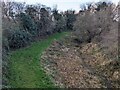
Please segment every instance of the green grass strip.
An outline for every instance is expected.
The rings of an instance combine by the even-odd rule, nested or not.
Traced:
[[[10,54],[10,68],[9,68],[10,70],[9,83],[11,87],[16,88],[50,88],[55,87],[53,83],[50,80],[49,76],[47,76],[40,65],[41,64],[40,62],[40,58],[42,54],[42,52],[44,52],[51,44],[55,39],[58,40],[59,40],[68,34],[70,33],[67,32],[63,32],[61,33],[57,33],[51,36],[46,39],[42,40],[43,41],[34,42],[28,47],[24,48],[14,51],[13,50]]]

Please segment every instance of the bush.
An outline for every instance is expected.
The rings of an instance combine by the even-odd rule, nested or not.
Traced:
[[[75,22],[76,18],[75,11],[69,10],[66,12],[66,26],[68,30],[73,30],[73,23]]]
[[[66,22],[64,18],[59,19],[57,22],[56,20],[55,31],[57,32],[61,32],[66,30]]]
[[[78,40],[78,41],[83,42],[90,42],[92,37],[94,37],[95,32],[96,34],[96,30],[97,28],[95,26],[96,22],[95,21],[95,16],[90,14],[91,13],[87,11],[86,10],[85,15],[79,15],[76,22],[75,21],[74,28],[75,32],[75,36],[77,36]]]
[[[3,71],[2,76],[2,86],[4,87],[5,85],[5,88],[8,84],[8,78],[9,74],[8,73],[9,67],[8,62],[9,64],[8,60],[8,56],[7,58],[9,50],[8,41],[5,37],[3,37],[2,42],[2,73]]]
[[[16,30],[12,31],[12,33],[8,39],[10,48],[16,49],[17,48],[24,47],[30,43],[32,39],[32,37],[30,33],[25,31],[19,30]]]
[[[21,14],[17,15],[20,20],[22,26],[24,30],[28,31],[30,33],[34,36],[38,34],[37,27],[34,21],[35,20],[31,20],[33,19],[28,15],[24,13],[19,13]]]
[[[93,13],[89,12],[90,11],[85,11],[82,16],[81,14],[79,15],[78,16],[76,22],[74,24],[75,36],[77,36],[77,39],[76,40],[80,42],[90,42],[94,39],[95,41],[95,38],[101,38],[101,34],[109,31],[110,29],[110,27],[112,23],[111,14],[111,10],[110,12],[111,8],[110,7],[106,7],[106,9],[103,9],[97,12]]]

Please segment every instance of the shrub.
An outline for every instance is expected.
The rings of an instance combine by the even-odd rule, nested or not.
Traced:
[[[87,11],[86,10],[85,15],[79,15],[76,22],[75,21],[74,28],[75,32],[75,36],[77,36],[78,40],[78,41],[83,42],[90,42],[92,37],[94,37],[94,35],[96,31],[95,24],[96,24],[95,21],[95,16],[91,14]]]
[[[8,85],[8,76],[9,74],[8,73],[9,67],[8,62],[9,64],[8,60],[8,56],[7,58],[9,50],[8,40],[4,37],[3,36],[2,43],[2,86],[5,87]]]
[[[69,10],[68,10],[65,15],[66,15],[66,26],[68,30],[73,30],[73,23],[75,22],[76,18],[75,11]]]
[[[59,32],[67,30],[66,29],[66,22],[64,18],[62,16],[62,18],[57,21],[56,20],[55,31]]]
[[[19,13],[21,14],[17,15],[20,20],[22,26],[24,30],[28,31],[30,33],[34,36],[37,34],[38,34],[37,27],[35,23],[34,24],[34,20],[32,20],[32,18],[28,15],[24,13]]]
[[[86,11],[82,14],[84,15],[79,14],[81,15],[78,15],[76,22],[74,24],[75,36],[77,36],[77,39],[76,40],[80,42],[90,42],[94,39],[95,41],[95,38],[98,40],[97,38],[101,38],[101,33],[104,33],[109,31],[110,29],[110,27],[112,23],[111,14],[111,10],[110,12],[111,8],[110,7],[106,7],[106,8],[99,11],[95,13],[90,13],[92,12]]]
[[[12,33],[8,39],[10,48],[16,49],[17,48],[23,47],[27,45],[31,42],[32,38],[31,34],[28,32],[20,30],[16,30],[12,31]]]
[[[45,36],[48,35],[52,34],[53,25],[51,24],[53,23],[50,17],[49,11],[45,8],[41,8],[40,11],[41,15],[40,22],[41,25],[40,25],[39,24],[38,29],[39,27],[40,26],[41,27],[41,30],[39,30],[40,34]]]

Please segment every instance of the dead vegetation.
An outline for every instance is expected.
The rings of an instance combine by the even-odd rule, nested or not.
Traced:
[[[119,81],[120,75],[120,61],[118,60],[118,56],[117,49],[118,51],[117,36],[117,30],[118,29],[114,28],[115,31],[112,29],[109,30],[109,32],[101,34],[102,40],[99,42],[95,42],[94,40],[90,43],[85,42],[81,44],[75,41],[76,36],[73,35],[73,34],[58,42],[59,41],[55,41],[43,54],[42,59],[42,65],[44,68],[47,74],[51,76],[53,81],[57,86],[71,88],[120,88],[120,79]],[[102,42],[107,42],[112,43],[114,44],[109,45]]]

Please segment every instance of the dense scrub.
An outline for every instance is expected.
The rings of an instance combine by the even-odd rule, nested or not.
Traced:
[[[31,41],[33,41],[37,39],[37,40],[42,38],[40,37],[44,37],[52,34],[57,32],[66,31],[67,29],[72,30],[73,24],[73,23],[75,20],[75,16],[74,12],[76,12],[71,10],[64,12],[66,13],[59,13],[57,9],[53,9],[53,11],[51,8],[44,5],[37,4],[35,5],[25,5],[25,3],[15,2],[2,2],[3,8],[2,6],[3,14],[3,32],[6,38],[9,39],[9,44],[11,49],[20,48],[26,46],[30,41],[30,40],[27,39],[32,39]],[[6,27],[4,26],[9,25]],[[15,9],[16,11],[13,10]]]
[[[37,35],[38,31],[37,33],[37,29],[36,25],[30,16],[24,13],[20,13],[20,14],[16,16],[19,18],[21,27],[27,32],[28,32],[32,35],[34,36]]]
[[[9,47],[11,48],[15,48],[13,49],[24,47],[28,45],[29,45],[32,40],[32,35],[28,32],[27,32],[20,30],[14,30],[10,36],[9,38],[8,36]]]
[[[75,30],[74,34],[76,38],[73,40],[78,43],[87,42],[87,43],[94,42],[99,42],[99,43],[104,49],[104,53],[108,54],[108,57],[113,58],[118,57],[115,55],[118,55],[118,22],[112,21],[115,19],[113,19],[114,17],[113,16],[114,12],[113,11],[112,4],[109,5],[109,4],[104,5],[104,2],[103,5],[99,5],[101,6],[100,10],[92,12],[89,9],[85,11],[78,15],[77,19],[74,24],[74,30]],[[111,56],[110,54],[111,52]]]
[[[97,38],[97,42],[99,38],[100,41],[101,35],[103,33],[109,31],[112,24],[113,24],[112,20],[111,15],[112,12],[111,7],[105,6],[107,7],[105,7],[101,10],[97,12],[97,11],[93,13],[89,13],[91,12],[88,10],[83,12],[78,16],[76,21],[74,25],[75,35],[76,35],[78,39],[76,39],[80,42],[90,42],[93,40],[91,39]]]

